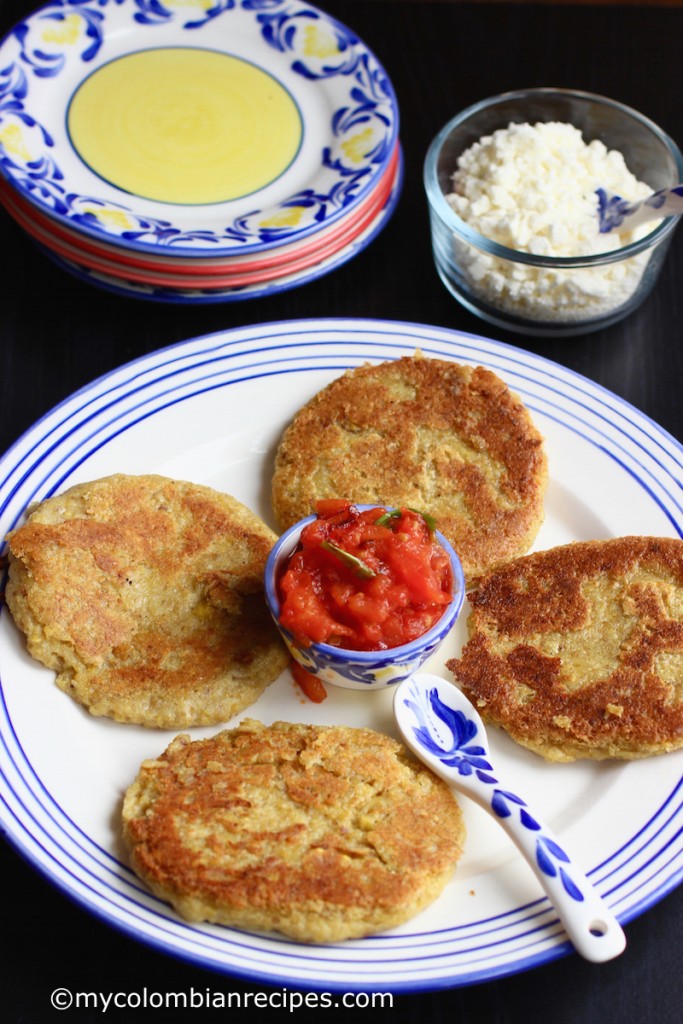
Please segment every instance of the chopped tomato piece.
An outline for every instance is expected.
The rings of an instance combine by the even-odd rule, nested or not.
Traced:
[[[423,634],[437,622],[452,599],[453,582],[449,557],[434,534],[433,519],[414,510],[374,508],[362,511],[348,501],[328,500],[317,504],[317,518],[302,530],[300,545],[292,555],[278,583],[281,602],[280,622],[303,646],[321,642],[355,650],[380,650],[403,645]]]
[[[327,693],[323,683],[318,677],[304,669],[296,660],[292,659],[291,666],[292,673],[295,680],[303,692],[312,702],[319,703],[326,699]]]
[[[339,513],[346,513],[349,506],[349,502],[343,499],[322,499],[316,503],[316,511],[319,517],[325,519],[329,519]]]

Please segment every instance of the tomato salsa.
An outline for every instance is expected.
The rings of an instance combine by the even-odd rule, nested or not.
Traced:
[[[453,596],[453,579],[449,556],[436,537],[432,518],[412,509],[373,508],[361,510],[346,500],[325,500],[316,505],[317,518],[303,529],[299,546],[291,556],[279,581],[280,621],[302,647],[321,642],[352,650],[382,650],[403,645],[422,635],[438,621]]]

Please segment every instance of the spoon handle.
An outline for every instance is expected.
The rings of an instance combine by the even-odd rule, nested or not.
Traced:
[[[618,956],[625,948],[626,940],[621,926],[586,877],[572,860],[554,834],[521,798],[506,789],[501,789],[493,777],[484,781],[473,775],[454,783],[452,776],[449,781],[468,795],[493,816],[505,830],[535,872],[546,894],[555,908],[576,950],[585,958],[594,962],[603,962]]]
[[[657,191],[643,200],[630,202],[613,193],[601,188],[597,188],[599,225],[600,233],[606,233],[613,230],[626,229],[630,230],[653,219],[683,214],[683,185]]]
[[[620,924],[586,877],[572,861],[554,834],[531,809],[525,801],[500,783],[490,760],[485,729],[477,712],[455,686],[435,676],[416,676],[400,684],[395,695],[394,706],[396,719],[405,741],[417,756],[450,785],[469,796],[493,816],[513,840],[536,875],[559,916],[576,950],[589,961],[604,962],[617,956],[625,949],[626,939]]]

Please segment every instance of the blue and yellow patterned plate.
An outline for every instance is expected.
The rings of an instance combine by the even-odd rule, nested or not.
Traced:
[[[0,174],[39,210],[83,233],[132,250],[204,257],[260,252],[311,236],[344,217],[369,195],[381,179],[398,141],[398,112],[391,82],[376,58],[350,30],[311,5],[290,0],[53,0],[17,25],[0,46]]]

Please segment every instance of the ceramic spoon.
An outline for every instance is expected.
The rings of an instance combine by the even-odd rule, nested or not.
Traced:
[[[601,188],[597,188],[599,225],[600,233],[606,233],[616,229],[630,230],[650,220],[683,214],[683,185],[673,187],[658,191],[642,200],[631,202]]]
[[[431,674],[416,674],[399,684],[394,695],[394,711],[397,723],[406,744],[434,772],[455,788],[472,798],[496,818],[517,845],[540,881],[577,951],[589,961],[602,962],[618,956],[625,949],[626,939],[621,926],[587,879],[573,863],[556,838],[521,798],[508,790],[491,764],[486,734],[481,719],[473,706],[454,684]]]

